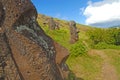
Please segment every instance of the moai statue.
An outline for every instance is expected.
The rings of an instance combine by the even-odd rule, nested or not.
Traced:
[[[49,17],[48,24],[50,30],[55,30],[56,24],[52,17],[50,19]]]
[[[55,22],[56,26],[55,27],[56,30],[59,30],[60,29],[59,24],[58,22]]]
[[[31,2],[30,0],[0,0],[0,80],[63,80],[64,77],[62,76],[63,74],[60,70],[56,63],[56,50],[54,46],[54,42],[51,38],[47,36],[38,24],[36,20],[37,16],[37,13],[35,8]],[[61,60],[65,58],[63,57],[62,57]]]
[[[55,48],[57,53],[56,56],[56,62],[59,69],[62,74],[62,77],[66,80],[66,77],[67,79],[70,72],[70,70],[67,64],[66,65],[66,61],[69,56],[69,51],[65,48],[56,42],[54,42]]]
[[[76,26],[76,22],[74,21],[70,21],[69,24],[70,28],[70,32],[71,38],[70,39],[70,43],[76,43],[74,42],[78,41],[79,38],[78,33],[79,32]]]

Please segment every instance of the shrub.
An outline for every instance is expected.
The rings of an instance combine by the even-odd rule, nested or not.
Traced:
[[[97,44],[94,46],[94,48],[99,49],[106,49],[108,46],[108,44],[104,42],[101,42]]]
[[[83,80],[83,79],[76,77],[74,73],[71,71],[70,72],[68,75],[68,78],[64,80]]]
[[[84,44],[80,41],[77,42],[71,46],[70,50],[71,56],[75,56],[76,57],[80,55],[81,54],[87,53],[87,47],[84,45],[86,44]]]
[[[108,44],[104,42],[101,42],[94,46],[95,49],[120,49],[120,46],[115,45],[111,44]]]

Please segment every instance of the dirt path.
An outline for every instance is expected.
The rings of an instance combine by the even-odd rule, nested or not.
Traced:
[[[103,60],[102,68],[101,73],[102,73],[101,76],[102,80],[118,80],[117,72],[116,71],[113,65],[110,64],[110,60],[108,56],[102,51],[98,50],[93,50],[93,52],[99,55]],[[101,80],[100,78],[99,80]],[[97,80],[98,80],[98,79],[97,78]]]

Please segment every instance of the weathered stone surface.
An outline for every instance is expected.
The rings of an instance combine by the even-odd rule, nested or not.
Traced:
[[[36,20],[37,14],[35,7],[33,5],[30,0],[0,0],[0,80],[63,80],[64,76],[62,76],[63,72],[61,72],[60,68],[61,67],[56,64],[57,63],[56,55],[56,50],[54,46],[54,41],[44,33],[45,32],[41,29]],[[64,55],[60,60],[59,62],[61,63],[61,61],[66,59],[66,55]],[[62,62],[65,63],[65,61]]]
[[[57,22],[55,22],[56,25],[55,28],[57,30],[61,29],[60,28],[60,24]]]
[[[70,28],[70,35],[71,33],[70,43],[76,43],[74,42],[78,41],[79,38],[78,33],[79,32],[76,26],[76,22],[75,21],[71,21],[69,22]]]
[[[12,80],[18,80],[23,79],[23,78],[18,68],[17,67],[16,62],[15,62],[13,57],[9,46],[8,47],[8,42],[6,41],[7,39],[5,34],[4,33],[0,33],[0,80],[9,80],[7,79]]]
[[[0,3],[0,26],[1,26],[4,20],[5,16],[5,11],[4,11],[2,3]]]
[[[55,27],[56,25],[52,17],[50,19],[49,17],[48,24],[50,30],[55,30]]]
[[[48,19],[48,25],[50,30],[60,29],[59,28],[59,24],[53,20],[52,16],[51,18]]]
[[[65,62],[69,55],[69,51],[65,48],[56,42],[54,42],[55,48],[57,54],[56,55],[56,62],[59,69],[61,73],[63,78],[67,78],[70,71],[66,63]]]

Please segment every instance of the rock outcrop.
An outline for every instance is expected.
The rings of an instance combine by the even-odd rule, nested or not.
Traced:
[[[70,21],[69,24],[70,28],[70,32],[71,38],[70,39],[70,43],[76,43],[74,42],[78,41],[79,37],[78,34],[79,32],[76,26],[76,22],[74,21]]]
[[[0,80],[62,80],[64,79],[63,72],[60,66],[56,64],[57,62],[58,60],[60,63],[60,64],[64,64],[65,63],[64,59],[65,60],[68,55],[66,55],[62,56],[60,60],[59,60],[56,59],[56,54],[57,49],[55,49],[54,45],[54,41],[44,33],[45,32],[41,29],[36,20],[37,16],[37,13],[35,8],[31,2],[30,0],[0,0]],[[61,53],[57,54],[59,55],[63,54]],[[62,62],[63,60],[63,63],[61,63]]]

